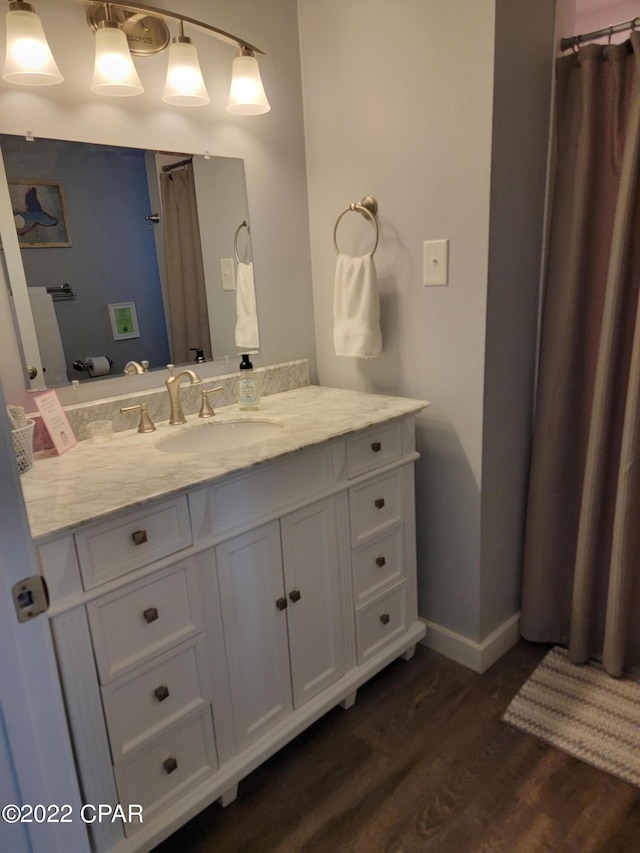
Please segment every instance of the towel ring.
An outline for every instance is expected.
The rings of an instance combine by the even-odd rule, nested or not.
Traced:
[[[240,232],[243,227],[246,227],[249,235],[250,233],[250,229],[248,224],[246,220],[243,220],[237,228],[234,235],[234,239],[233,243],[234,249],[234,254],[237,264],[241,263],[241,261],[238,252],[238,237]]]
[[[357,211],[370,220],[375,230],[375,240],[374,245],[371,251],[372,256],[375,252],[378,244],[379,236],[379,229],[376,217],[378,207],[376,199],[371,196],[366,196],[360,202],[352,203],[339,215],[335,224],[333,238],[336,253],[340,254],[337,242],[337,234],[338,226],[345,214],[351,211]]]

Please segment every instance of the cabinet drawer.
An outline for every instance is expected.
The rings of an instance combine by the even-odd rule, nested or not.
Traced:
[[[368,430],[347,440],[347,475],[349,479],[355,477],[397,460],[401,457],[402,447],[401,424],[398,422]]]
[[[202,665],[199,660],[200,648],[198,644],[191,644],[157,658],[145,666],[137,668],[133,673],[110,686],[102,687],[103,701],[114,763],[119,763],[132,752],[157,736],[162,730],[204,708],[208,703],[207,692],[201,682]]]
[[[349,496],[352,542],[354,546],[361,544],[369,537],[377,533],[381,533],[385,530],[401,521],[402,517],[401,483],[400,472],[396,470],[390,473],[350,489]]]
[[[255,528],[278,515],[294,510],[300,506],[310,502],[333,487],[338,476],[334,468],[332,443],[323,443],[317,447],[296,452],[283,461],[256,466],[251,471],[226,478],[216,485],[192,492],[189,498],[192,527],[196,544],[215,543],[249,529]]]
[[[125,519],[112,520],[89,528],[76,534],[75,538],[84,588],[88,590],[189,546],[192,542],[186,496],[180,496],[174,499],[155,506],[127,514]]]
[[[352,556],[354,594],[356,605],[362,604],[404,577],[403,543],[403,527],[400,526],[388,534],[354,552]]]
[[[161,741],[137,757],[114,768],[120,803],[128,805],[133,803],[142,805],[145,820],[154,812],[216,770],[217,764],[210,709],[207,710],[173,732]],[[130,834],[140,826],[135,823],[125,825],[125,833]]]
[[[358,663],[363,664],[390,642],[406,630],[406,608],[405,581],[371,603],[356,610],[356,627]]]
[[[87,605],[95,654],[102,683],[108,682],[174,646],[197,635],[201,628],[201,620],[194,610],[195,596],[191,596],[185,569],[181,568],[128,585]]]

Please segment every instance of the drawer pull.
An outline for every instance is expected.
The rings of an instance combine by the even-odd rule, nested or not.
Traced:
[[[144,544],[148,541],[147,532],[146,530],[137,530],[131,534],[133,542],[137,546]]]
[[[382,446],[381,442],[377,441],[371,444],[371,450],[375,453],[381,452]]]
[[[380,616],[380,620],[383,625],[387,625],[390,621],[390,616],[388,613],[384,613]]]
[[[282,611],[286,609],[287,609],[288,605],[287,599],[283,597],[276,600],[276,606],[278,610]]]
[[[385,505],[385,503],[384,498],[377,498],[374,503],[376,508],[378,509],[382,509]]]
[[[168,687],[164,685],[162,685],[155,689],[154,694],[158,702],[162,702],[168,698],[170,694]]]
[[[377,566],[381,568],[385,566],[386,564],[386,559],[384,556],[380,556],[376,558],[375,562]]]
[[[170,757],[163,762],[163,767],[166,773],[169,774],[173,773],[178,767],[178,763],[176,759],[172,757]]]
[[[290,592],[289,596],[290,600],[294,603],[298,602],[301,598],[301,594],[299,590],[294,590]]]
[[[159,616],[157,608],[149,608],[143,611],[143,616],[146,622],[149,624],[157,620]]]

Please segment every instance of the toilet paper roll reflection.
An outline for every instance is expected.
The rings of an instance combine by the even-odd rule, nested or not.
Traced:
[[[105,356],[96,356],[92,357],[86,357],[84,361],[89,373],[89,376],[94,377],[104,376],[109,374],[111,369],[111,362],[109,358]]]

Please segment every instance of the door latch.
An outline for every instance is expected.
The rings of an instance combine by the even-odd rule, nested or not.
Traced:
[[[37,574],[13,584],[12,594],[17,616],[19,622],[23,623],[48,610],[49,604],[49,597],[46,583],[42,575]]]

